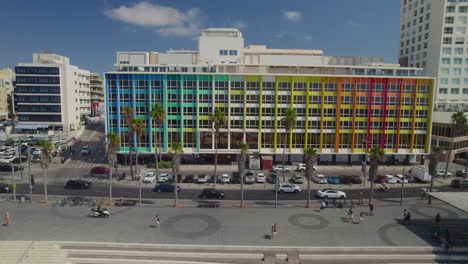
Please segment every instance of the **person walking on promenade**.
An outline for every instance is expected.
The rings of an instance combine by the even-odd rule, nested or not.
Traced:
[[[321,201],[321,205],[320,210],[322,210],[320,211],[325,210],[326,206],[325,200],[323,200]]]
[[[411,224],[411,214],[409,210],[405,209],[404,208],[403,217],[403,223],[408,222],[408,224]]]
[[[276,222],[273,226],[272,224],[272,231],[271,229],[272,233],[272,239],[275,239],[277,235],[277,226]]]
[[[5,225],[8,226],[10,225],[11,221],[11,217],[9,213],[10,212],[6,212],[5,217]]]
[[[437,227],[440,228],[441,226],[441,217],[440,213],[437,213],[435,217],[435,222]]]
[[[374,206],[372,202],[371,203],[370,201],[369,206],[370,215],[373,216],[373,214]]]
[[[156,215],[155,224],[155,226],[159,231],[160,227],[160,219],[158,215]]]
[[[364,213],[365,212],[360,212],[359,218],[359,222],[360,224],[363,223],[364,219],[363,217]]]
[[[351,207],[348,212],[349,219],[347,220],[351,223],[352,223],[354,219],[353,212],[353,208]]]

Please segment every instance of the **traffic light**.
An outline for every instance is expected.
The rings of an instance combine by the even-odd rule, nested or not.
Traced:
[[[34,185],[35,183],[34,175],[31,175],[31,185]]]

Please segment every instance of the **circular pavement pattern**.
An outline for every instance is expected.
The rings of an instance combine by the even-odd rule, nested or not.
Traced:
[[[402,226],[401,224],[397,223],[393,223],[391,224],[387,224],[380,227],[377,231],[377,233],[379,237],[386,245],[391,246],[399,246],[398,243],[394,242],[390,237],[389,235],[389,231],[394,228],[401,228]]]
[[[324,218],[320,216],[311,214],[296,214],[291,216],[290,216],[288,220],[291,224],[299,227],[304,229],[315,230],[322,229],[328,227],[329,222]]]
[[[196,238],[210,235],[218,231],[221,227],[221,223],[217,218],[210,216],[199,214],[185,214],[181,215],[174,216],[164,220],[161,224],[161,231],[167,235],[172,237],[179,238]]]
[[[440,211],[442,219],[446,218],[451,219],[457,219],[459,218],[457,214],[453,211],[449,209],[437,206],[421,205],[414,205],[409,207],[411,213],[417,214],[424,217],[431,218],[435,218],[436,213]],[[427,212],[428,210],[426,209],[431,209],[435,210],[435,211],[431,213]],[[444,215],[443,211],[444,212],[446,213]]]

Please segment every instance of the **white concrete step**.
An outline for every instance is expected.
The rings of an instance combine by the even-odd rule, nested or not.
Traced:
[[[0,257],[1,255],[0,263],[18,263],[21,259],[23,264],[72,264],[72,262],[67,259],[66,251],[61,250],[57,244],[53,242],[49,242],[35,241],[32,245],[31,241],[0,241]]]

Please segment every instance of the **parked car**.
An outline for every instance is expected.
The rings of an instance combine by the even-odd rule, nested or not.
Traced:
[[[33,164],[38,163],[40,162],[40,156],[38,155],[33,155],[31,158],[31,163],[35,163]]]
[[[210,198],[223,199],[225,196],[224,192],[221,191],[213,188],[204,188],[199,196],[201,198]]]
[[[272,169],[272,171],[277,172],[283,172],[281,171],[287,172],[291,172],[291,169],[287,168],[288,167],[284,167],[281,165],[275,165]]]
[[[93,176],[97,174],[108,174],[110,173],[110,169],[102,166],[95,166],[97,167],[93,167],[90,172],[91,176]]]
[[[246,172],[244,178],[244,183],[247,184],[254,184],[255,182],[255,177],[253,172]]]
[[[266,179],[265,174],[263,173],[258,173],[256,178],[256,182],[259,183],[265,183]]]
[[[40,155],[42,151],[42,149],[38,148],[32,148],[31,150],[31,154],[34,155]]]
[[[26,162],[27,161],[27,157],[16,157],[10,162],[14,164],[19,164],[23,162]]]
[[[292,184],[281,183],[279,184],[278,185],[277,192],[280,193],[297,193],[301,192],[301,190],[299,186]]]
[[[338,198],[345,199],[346,197],[346,193],[342,191],[338,190],[329,189],[325,189],[323,190],[318,190],[317,192],[317,196],[321,198],[327,198],[325,199],[332,198]]]
[[[304,183],[304,178],[303,176],[299,174],[295,174],[294,176],[293,174],[292,181],[293,182],[297,184],[301,184]]]
[[[57,140],[54,140],[53,143],[55,144],[64,144],[68,143],[69,139],[67,138],[61,138]]]
[[[377,175],[374,179],[374,183],[388,183],[388,178],[382,175]]]
[[[436,172],[436,177],[444,177],[445,175],[445,170],[441,170],[443,169],[439,170]],[[453,174],[449,172],[447,172],[447,177],[452,177]]]
[[[320,184],[324,184],[328,183],[327,178],[325,175],[321,174],[316,174],[315,176],[314,174],[313,181],[316,183]]]
[[[11,186],[6,184],[0,183],[0,193],[10,193],[12,190]]]
[[[296,165],[296,171],[303,172],[307,171],[306,170],[306,164],[304,163],[300,163]],[[313,170],[315,171],[316,170],[316,166],[313,166]]]
[[[464,177],[466,173],[464,169],[460,169],[462,170],[457,170],[456,172],[456,176],[459,177]]]
[[[276,184],[278,181],[278,176],[275,174],[269,174],[268,179],[267,179],[269,183]]]
[[[231,177],[231,183],[236,184],[240,184],[241,182],[241,177],[239,173],[238,172],[234,172]]]
[[[64,188],[69,189],[89,189],[91,186],[91,182],[80,180],[70,180],[68,181],[67,181],[64,187]]]
[[[187,177],[186,175],[182,181],[184,183],[194,183],[195,180],[195,176],[193,175],[187,175]]]
[[[207,176],[207,178],[208,178],[206,182],[210,183],[214,183],[215,181],[215,175],[210,175],[212,176]]]
[[[203,174],[201,174],[197,176],[195,182],[198,183],[206,183],[207,181],[207,176]]]
[[[396,184],[397,182],[397,178],[392,175],[386,175],[384,176],[388,179],[387,183],[392,184]]]
[[[154,172],[148,172],[144,177],[142,181],[144,183],[153,183],[155,181],[156,177],[156,173]]]
[[[220,183],[227,184],[225,183],[230,183],[230,178],[228,174],[222,174],[220,180],[219,179]]]
[[[405,182],[403,183],[408,183],[408,179],[401,174],[397,174],[393,176],[396,178],[397,183],[402,183],[403,180]]]
[[[81,152],[82,155],[86,155],[90,154],[90,150],[89,146],[86,145],[82,147]]]
[[[157,180],[158,183],[162,183],[169,182],[172,178],[171,174],[163,173],[164,174],[160,174]]]
[[[12,166],[10,164],[4,163],[0,163],[0,171],[4,171],[11,172],[12,170]],[[19,171],[24,170],[24,168],[16,166],[13,166],[13,170],[15,171]]]
[[[338,176],[328,176],[327,179],[328,183],[333,184],[340,184],[340,180]]]
[[[176,185],[165,183],[160,183],[156,184],[153,190],[155,192],[174,192],[175,186]],[[181,189],[180,186],[177,186],[177,192],[180,192]]]
[[[0,163],[8,163],[12,162],[15,158],[14,156],[4,156],[6,157],[1,157],[0,159]]]
[[[460,188],[464,188],[468,187],[468,180],[456,179],[454,180],[452,180],[451,185],[453,187]]]

